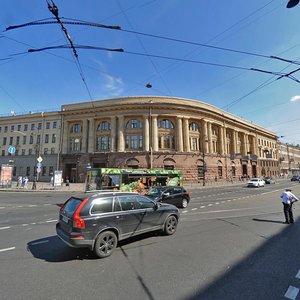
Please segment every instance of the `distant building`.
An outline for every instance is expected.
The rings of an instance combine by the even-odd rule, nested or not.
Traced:
[[[183,171],[185,182],[202,182],[204,178],[208,180],[227,180],[266,175],[275,176],[280,174],[277,134],[206,103],[193,100],[170,97],[137,96],[85,102],[63,105],[60,112],[19,115],[0,118],[0,164],[6,164],[13,159],[14,169],[14,178],[20,175],[32,178],[37,174],[37,159],[40,155],[43,160],[38,174],[41,181],[49,181],[55,169],[63,170],[63,178],[67,177],[72,182],[85,182],[86,166],[99,167],[172,169],[179,169]],[[8,154],[9,145],[17,149],[14,154]]]
[[[300,175],[300,148],[299,146],[295,146],[293,145],[280,143],[279,146],[280,158],[279,156],[280,174],[283,175]]]

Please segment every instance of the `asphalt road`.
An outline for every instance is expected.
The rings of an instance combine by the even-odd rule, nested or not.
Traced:
[[[300,285],[300,238],[300,204],[296,203],[294,212],[296,223],[292,225],[284,224],[280,194],[285,187],[292,187],[294,193],[300,196],[300,183],[282,182],[257,189],[237,186],[191,190],[191,202],[187,209],[181,209],[181,216],[177,232],[169,237],[158,234],[149,234],[122,242],[110,258],[96,259],[88,250],[69,248],[56,237],[55,228],[60,203],[64,202],[70,193],[52,192],[0,192],[0,299],[190,299],[300,299],[299,291]]]

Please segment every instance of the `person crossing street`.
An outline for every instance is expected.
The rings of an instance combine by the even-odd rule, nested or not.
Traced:
[[[283,193],[282,191],[281,197],[283,205],[283,210],[285,218],[285,222],[286,224],[290,224],[294,223],[294,220],[292,208],[294,202],[298,201],[298,199],[291,191],[291,189],[287,188]]]

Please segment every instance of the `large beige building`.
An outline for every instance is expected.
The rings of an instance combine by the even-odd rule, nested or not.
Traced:
[[[28,176],[32,179],[37,169],[37,159],[40,155],[43,159],[38,178],[43,181],[48,181],[56,169],[63,170],[63,177],[75,182],[84,182],[87,166],[97,167],[179,169],[183,171],[185,181],[202,182],[203,178],[207,180],[227,180],[244,176],[279,175],[279,164],[278,143],[276,134],[206,103],[181,98],[145,96],[143,97],[127,97],[62,105],[61,112],[55,112],[4,117],[0,118],[0,147],[1,152],[0,163],[5,164],[13,159],[15,179],[18,175]],[[17,149],[14,154],[8,154],[9,145]]]

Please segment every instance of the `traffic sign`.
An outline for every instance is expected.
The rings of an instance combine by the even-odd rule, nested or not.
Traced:
[[[41,172],[41,168],[37,168],[37,173],[40,173]]]
[[[36,164],[37,168],[41,168],[42,167],[42,163],[39,162]]]
[[[16,152],[16,148],[14,146],[10,146],[8,149],[8,151],[10,154],[14,154]]]
[[[37,159],[37,160],[40,164],[43,160],[43,159],[40,155]]]

